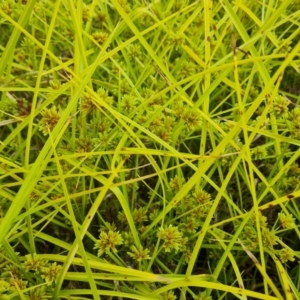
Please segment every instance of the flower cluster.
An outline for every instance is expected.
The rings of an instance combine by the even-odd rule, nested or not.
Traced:
[[[105,253],[111,253],[109,252],[116,253],[117,251],[116,246],[124,244],[123,243],[123,239],[121,235],[118,231],[114,231],[110,230],[108,232],[102,231],[101,232],[99,238],[95,244],[94,250],[95,249],[99,250],[98,251],[97,253],[99,257]]]
[[[188,239],[184,237],[183,238],[183,233],[178,230],[178,228],[170,224],[170,225],[164,228],[163,227],[159,228],[157,235],[158,238],[163,240],[163,244],[162,246],[165,252],[169,252],[174,249],[176,251],[180,250],[180,249],[184,248],[185,245]]]

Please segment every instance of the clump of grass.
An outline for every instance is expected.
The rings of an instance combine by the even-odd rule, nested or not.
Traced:
[[[164,300],[187,299],[299,299],[299,195],[299,150],[300,128],[298,55],[299,51],[298,1],[194,1],[190,0],[160,1],[113,0],[107,1],[26,1],[0,0],[0,51],[1,55],[0,82],[0,299],[160,299]]]

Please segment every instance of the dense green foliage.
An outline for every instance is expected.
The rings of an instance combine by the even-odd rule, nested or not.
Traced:
[[[0,0],[0,299],[134,299],[149,300],[270,299],[300,299],[300,210],[298,206],[300,166],[300,69],[299,64],[300,2],[296,0],[200,0],[86,0]]]

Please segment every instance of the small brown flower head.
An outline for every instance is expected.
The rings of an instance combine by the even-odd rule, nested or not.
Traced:
[[[300,168],[298,164],[297,163],[293,163],[290,167],[289,169],[289,173],[293,175],[299,175],[300,171]]]
[[[113,97],[109,96],[107,91],[105,89],[101,88],[100,87],[97,91],[97,93],[101,99],[103,101],[110,106],[114,105],[113,104]]]
[[[119,83],[119,87],[113,90],[113,93],[116,95],[118,95],[120,90],[121,95],[125,95],[129,94],[132,89],[130,85],[127,81],[121,80]],[[111,71],[116,74],[119,74],[119,70],[120,70],[118,66],[114,64],[112,65]],[[121,63],[119,64],[124,71],[124,67],[125,67],[123,62],[119,62]]]
[[[292,126],[291,133],[290,131],[290,136],[294,139],[300,140],[300,129],[296,127]]]
[[[148,220],[147,213],[147,208],[145,207],[142,207],[134,209],[133,213],[132,214],[134,222],[137,223],[143,222]]]
[[[192,255],[192,251],[189,249],[185,249],[183,253],[184,258],[186,263],[189,263],[190,259]]]
[[[101,133],[100,133],[98,138],[93,142],[94,147],[96,148],[96,147],[102,150],[104,150],[111,146],[111,142],[109,141],[109,137],[108,132],[108,131]]]
[[[127,67],[125,65],[123,61],[118,61],[116,60],[118,63],[113,62],[109,63],[109,67],[112,74],[119,75],[119,73],[123,70],[125,71]],[[120,89],[121,94],[125,94],[130,93],[130,85],[126,82],[121,80],[119,83],[119,86],[112,91],[114,93],[112,94],[118,95]],[[112,81],[115,79],[111,79]]]
[[[32,193],[31,191],[29,198],[32,202],[33,203],[34,203],[39,199],[39,195],[33,191]]]
[[[98,25],[98,27],[104,23],[106,19],[106,14],[100,10],[98,8],[95,12],[94,20],[96,24],[97,27]]]
[[[123,244],[123,239],[121,235],[118,231],[114,231],[110,230],[107,232],[102,231],[100,234],[99,240],[95,243],[95,245],[94,249],[98,249],[98,256],[100,256],[104,253],[109,253],[110,251],[115,252],[117,252],[116,246],[119,245]]]
[[[128,47],[128,55],[130,59],[139,58],[141,57],[141,50],[139,45],[137,44],[130,44]]]
[[[122,97],[121,104],[121,108],[124,113],[130,113],[136,106],[136,98],[130,95],[125,95]]]
[[[194,208],[195,206],[192,198],[189,193],[188,195],[185,195],[177,205],[179,209],[178,212],[179,216],[180,215],[188,210],[190,210]]]
[[[261,227],[267,228],[268,224],[268,220],[266,216],[265,216],[260,212],[258,212],[259,222]],[[251,226],[256,226],[256,213],[253,213],[250,218],[249,220],[249,224],[253,225]]]
[[[1,276],[3,278],[7,278],[7,279],[11,278],[20,279],[22,278],[22,274],[20,268],[16,265],[12,264],[8,264],[3,268]]]
[[[274,99],[273,104],[271,110],[272,113],[278,118],[287,118],[288,116],[288,111],[289,101],[282,96],[279,96]]]
[[[165,128],[170,128],[170,130],[175,127],[177,123],[175,118],[172,116],[165,116],[164,118],[164,122],[163,126],[167,127]],[[165,110],[166,115],[168,113],[172,113],[172,110],[166,109]]]
[[[91,18],[91,14],[89,8],[89,7],[84,4],[82,11],[82,19],[84,23],[88,22]]]
[[[145,127],[145,123],[147,122],[147,116],[143,115],[137,115],[134,120],[135,120],[135,122],[141,125],[144,125]]]
[[[92,119],[90,124],[88,128],[94,131],[98,131],[100,133],[109,132],[111,128],[111,124],[109,120],[104,116],[101,115],[101,117],[96,119]]]
[[[22,48],[28,49],[32,49],[36,47],[35,43],[29,38],[28,37],[24,37],[21,43]]]
[[[31,110],[31,105],[26,99],[22,98],[18,98],[16,101],[16,105],[18,113],[21,116],[26,116],[30,114]]]
[[[51,80],[49,83],[51,88],[55,90],[59,90],[61,86],[60,81]]]
[[[177,119],[178,118],[180,120],[182,119],[183,120],[187,112],[187,110],[184,104],[183,103],[178,101],[178,102],[175,103],[174,108],[174,113]]]
[[[81,98],[80,106],[80,110],[83,116],[85,116],[87,115],[94,110],[98,109],[97,108],[92,99],[93,99],[92,95],[91,95],[88,93],[84,92]]]
[[[289,118],[292,123],[293,123],[294,127],[299,128],[300,126],[300,108],[298,107],[297,107],[293,109],[290,114]]]
[[[140,225],[139,231],[142,235],[147,229],[147,226],[142,225],[141,227]]]
[[[123,238],[123,242],[124,246],[129,247],[129,248],[134,244],[134,240],[131,232],[123,232],[122,234]]]
[[[118,220],[124,224],[128,223],[127,222],[127,219],[125,214],[123,210],[118,212],[118,217],[117,215]]]
[[[37,200],[39,200],[40,196],[34,192],[31,192],[29,198],[34,204]]]
[[[295,253],[292,249],[288,248],[283,248],[279,253],[279,257],[282,263],[285,263],[289,261],[293,261],[295,260],[294,255],[295,257]]]
[[[142,93],[142,97],[146,100],[150,99],[151,97],[155,95],[155,91],[151,90],[153,89],[147,88],[143,88]]]
[[[268,152],[266,148],[267,147],[261,146],[259,146],[251,149],[251,153],[255,161],[256,160],[262,160],[266,158],[268,154]]]
[[[185,38],[183,34],[175,34],[177,35],[172,35],[169,39],[170,44],[174,46],[176,50],[181,46],[184,44],[185,40]]]
[[[211,195],[205,191],[201,189],[199,190],[194,193],[193,192],[193,197],[195,201],[196,202],[200,204],[205,204],[211,200]]]
[[[266,128],[269,123],[269,118],[264,118],[262,122],[261,123],[259,128],[262,129],[266,129]],[[252,125],[254,128],[259,121],[260,123],[261,117],[261,116],[259,116],[255,119],[257,120],[253,120],[251,125]]]
[[[204,205],[200,205],[192,210],[191,215],[195,218],[205,218],[207,215],[211,206],[212,202],[208,202]]]
[[[271,231],[267,228],[262,228],[262,236],[263,244],[266,248],[271,249],[273,249],[273,246],[277,244],[276,239],[276,237],[275,233]]]
[[[160,213],[160,211],[156,208],[150,213],[149,218],[152,222],[155,218],[156,219]]]
[[[30,295],[28,299],[31,300],[43,300],[47,299],[45,291],[45,287],[43,286],[39,287],[37,287],[30,291]]]
[[[45,268],[48,263],[47,261],[43,260],[40,256],[35,253],[32,255],[26,255],[26,260],[23,264],[27,272],[30,271],[40,272]]]
[[[212,300],[212,297],[207,295],[206,292],[202,292],[197,295],[199,296],[194,297],[194,300]]]
[[[195,69],[195,64],[191,62],[184,62],[180,69],[178,73],[179,79],[181,79],[191,76],[195,73],[196,67]]]
[[[7,113],[13,115],[17,113],[17,103],[9,98],[6,98],[6,100],[5,98],[1,104],[2,104],[2,110]],[[8,118],[10,117],[8,116],[7,116]]]
[[[2,1],[0,5],[0,9],[6,14],[10,16],[17,10],[17,6],[15,2],[16,1],[10,0],[6,0],[8,1]]]
[[[180,227],[183,232],[190,233],[192,234],[196,232],[197,228],[199,227],[199,223],[198,219],[197,219],[193,217],[187,217],[186,220],[184,220]]]
[[[286,214],[282,212],[280,212],[279,214],[278,212],[278,217],[281,227],[287,229],[291,229],[295,227],[295,218],[290,214]]]
[[[75,34],[73,30],[73,27],[72,29],[68,27],[62,27],[61,30],[64,37],[71,41],[73,41],[75,38]]]
[[[26,289],[28,283],[27,281],[23,281],[22,279],[15,278],[11,278],[9,281],[10,286],[13,291],[22,290]]]
[[[152,117],[152,121],[150,122],[149,127],[149,128],[151,131],[156,130],[160,127],[163,126],[163,122],[161,116],[156,116],[153,118],[154,113],[153,112],[149,112],[146,117],[146,119],[151,119]]]
[[[22,50],[17,51],[15,57],[16,60],[20,62],[24,62],[26,59],[27,55],[25,51],[21,49]]]
[[[187,125],[188,129],[193,130],[198,129],[200,128],[202,124],[202,120],[200,114],[196,110],[188,109],[185,113],[182,119],[184,120],[186,125]]]
[[[159,228],[157,235],[160,240],[161,238],[164,242],[163,247],[165,251],[165,252],[169,252],[174,249],[176,251],[178,251],[183,245],[186,240],[182,237],[183,233],[178,230],[178,228],[170,224],[168,227],[162,228],[164,227]]]
[[[145,248],[144,250],[142,246],[141,246],[137,248],[136,246],[132,246],[131,249],[132,252],[127,252],[130,257],[131,257],[138,262],[140,262],[144,260],[151,259],[151,257],[149,255],[149,249]]]
[[[92,139],[83,137],[79,137],[81,138],[76,139],[76,152],[81,153],[87,152],[91,152],[93,149],[93,143]]]
[[[43,268],[42,273],[44,274],[41,277],[45,279],[45,282],[50,283],[55,282],[60,273],[62,266],[61,265],[57,265],[56,261],[54,264],[53,262],[50,266]]]
[[[299,183],[299,179],[298,176],[290,176],[288,177],[284,177],[282,181],[282,187],[286,190],[284,191],[290,192],[294,191],[296,187],[297,187]]]
[[[100,31],[98,31],[94,33],[93,32],[92,36],[95,41],[100,45],[103,45],[106,41],[108,38],[108,34],[104,32]]]
[[[61,116],[61,113],[58,111],[57,110],[55,106],[54,106],[49,109],[45,109],[41,114],[42,114],[42,117],[40,125],[40,130],[44,133],[42,134],[47,135],[49,131],[52,131],[57,124]]]
[[[177,175],[175,175],[175,177],[170,180],[170,186],[173,192],[178,192],[181,187],[185,182],[184,178],[182,178]]]
[[[166,128],[164,127],[158,127],[155,131],[156,135],[162,140],[168,143],[171,142],[172,138],[172,132]]]
[[[173,291],[169,291],[162,294],[162,299],[165,300],[176,300],[177,298],[177,296],[175,296]]]

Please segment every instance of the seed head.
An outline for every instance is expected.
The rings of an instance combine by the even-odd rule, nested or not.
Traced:
[[[98,256],[101,256],[104,252],[109,253],[110,251],[115,252],[117,252],[116,246],[119,245],[123,244],[123,239],[121,235],[118,231],[114,231],[110,230],[108,232],[102,231],[100,234],[99,240],[95,243],[95,245],[94,249],[98,249]]]
[[[127,252],[130,257],[131,257],[138,262],[140,262],[144,260],[150,259],[152,258],[148,255],[150,251],[146,248],[144,250],[142,246],[138,247],[132,246],[131,249],[132,252]]]
[[[165,252],[169,252],[174,249],[177,251],[184,245],[186,241],[182,236],[182,232],[179,231],[177,227],[174,227],[171,223],[168,227],[162,228],[164,227],[159,228],[157,235],[158,237],[164,241],[163,247],[165,251]]]
[[[45,109],[41,114],[42,114],[42,117],[40,125],[40,130],[44,133],[42,134],[47,135],[48,133],[48,131],[52,131],[58,122],[61,116],[61,113],[58,111],[57,110],[55,106],[54,106],[49,109]]]

